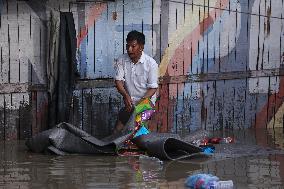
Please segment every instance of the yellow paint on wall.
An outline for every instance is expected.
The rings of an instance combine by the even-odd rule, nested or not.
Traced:
[[[284,108],[284,104],[282,104],[275,115],[275,119],[274,120],[274,116],[271,120],[267,125],[268,131],[273,139],[274,140],[274,144],[279,146],[279,147],[283,149],[284,148],[283,137],[284,139],[283,126],[283,122]]]
[[[274,116],[270,121],[267,126],[267,128],[279,128],[283,127],[283,122],[284,108],[284,104],[282,104],[280,108],[278,110],[275,115],[275,119]]]
[[[208,2],[209,3],[209,7],[220,7],[220,0],[199,0],[194,2],[195,4],[193,10],[189,4],[187,8],[186,6],[185,15],[185,20],[184,24],[177,29],[174,33],[169,34],[169,47],[166,48],[160,64],[159,69],[160,77],[165,75],[166,71],[171,59],[174,54],[176,49],[181,45],[186,36],[190,34],[200,23],[201,22],[209,16],[209,12],[214,8],[210,8],[208,13],[208,8],[206,7],[204,12],[204,10],[203,6],[208,6]],[[195,6],[196,4],[201,6]],[[169,26],[172,27],[176,27],[174,26]]]

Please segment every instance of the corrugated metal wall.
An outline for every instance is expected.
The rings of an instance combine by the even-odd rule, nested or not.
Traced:
[[[151,130],[176,132],[194,130],[201,128],[210,129],[239,129],[252,127],[261,128],[283,127],[284,101],[283,77],[284,51],[284,31],[283,26],[284,2],[280,0],[178,0],[174,1],[154,0],[117,0],[113,2],[82,2],[45,0],[39,1],[9,1],[1,0],[0,4],[1,18],[0,26],[1,36],[0,42],[1,46],[0,123],[0,139],[19,138],[25,138],[47,128],[47,124],[46,61],[46,38],[48,19],[48,14],[50,10],[73,12],[77,32],[78,68],[81,74],[81,78],[74,93],[71,122],[98,137],[108,135],[113,128],[117,113],[122,104],[121,98],[113,86],[113,71],[112,63],[121,53],[125,53],[125,39],[128,32],[134,29],[141,31],[146,35],[145,52],[154,57],[159,64],[160,70],[160,86],[159,91],[160,99],[157,105],[158,112],[151,122]]]

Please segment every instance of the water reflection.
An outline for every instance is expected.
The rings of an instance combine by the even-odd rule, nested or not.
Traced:
[[[249,148],[249,146],[258,145],[265,147],[271,147],[283,150],[284,142],[282,131],[272,130],[260,131],[248,130],[246,131],[228,131],[225,135],[228,136],[234,136],[238,142],[235,146],[229,144],[229,146],[219,146],[219,152],[226,152],[227,156],[220,157],[217,155],[209,159],[195,159],[179,161],[174,161],[162,162],[154,158],[140,157],[87,156],[78,155],[62,156],[57,156],[31,153],[27,151],[23,141],[13,142],[4,142],[0,143],[0,157],[1,161],[0,174],[0,188],[9,188],[25,189],[29,188],[42,189],[46,188],[50,189],[103,188],[184,188],[184,182],[188,175],[199,173],[210,173],[219,177],[223,180],[233,180],[236,188],[283,188],[284,170],[284,151],[265,150],[261,151],[262,148]],[[215,136],[225,136],[224,132],[220,133],[214,133]],[[228,155],[228,150],[232,153]],[[240,154],[246,152],[248,154]],[[242,148],[247,146],[247,149]]]

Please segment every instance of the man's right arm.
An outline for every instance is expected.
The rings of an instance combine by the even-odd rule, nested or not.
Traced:
[[[130,112],[132,109],[133,103],[131,98],[127,92],[124,87],[124,81],[120,80],[115,80],[116,87],[118,91],[123,97],[125,106],[127,111]]]
[[[130,112],[132,108],[132,100],[126,89],[124,87],[125,73],[122,59],[118,58],[120,59],[115,60],[114,66],[115,70],[115,84],[118,91],[123,97],[126,110]]]

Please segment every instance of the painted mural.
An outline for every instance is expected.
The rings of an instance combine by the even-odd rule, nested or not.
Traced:
[[[1,85],[5,86],[0,95],[1,133],[13,132],[19,130],[19,123],[13,123],[13,130],[9,129],[9,120],[15,117],[21,120],[18,112],[21,106],[29,108],[36,116],[22,119],[30,121],[34,131],[46,128],[45,110],[48,103],[46,94],[44,90],[31,92],[27,90],[15,91],[11,84],[16,82],[16,87],[24,87],[30,83],[44,86],[46,82],[46,34],[49,21],[49,11],[69,11],[73,13],[77,34],[77,58],[81,81],[92,83],[103,81],[111,83],[114,72],[113,62],[120,54],[125,53],[125,39],[128,32],[135,29],[144,33],[146,37],[145,53],[149,54],[159,63],[160,75],[159,100],[156,105],[157,113],[151,122],[150,129],[162,132],[178,132],[205,129],[216,130],[225,129],[264,128],[283,127],[284,101],[283,81],[284,45],[283,41],[284,35],[283,22],[284,6],[283,0],[243,0],[172,0],[168,1],[158,0],[124,0],[92,2],[54,1],[36,1],[22,2],[1,0],[0,4],[1,16],[0,28],[1,34]],[[102,136],[110,133],[113,127],[116,115],[122,104],[121,98],[112,85],[106,87],[77,87],[74,93],[71,122],[96,136]],[[15,104],[15,115],[11,116],[7,112],[11,110],[8,104]],[[43,124],[38,128],[39,123]]]
[[[157,106],[159,112],[152,126],[163,132],[170,130],[177,131],[185,128],[193,130],[201,128],[209,129],[262,127],[282,127],[283,108],[281,106],[283,99],[281,88],[281,75],[276,73],[265,77],[246,77],[235,79],[230,77],[213,80],[200,79],[196,82],[182,82],[181,76],[192,76],[199,78],[207,74],[230,73],[237,72],[246,73],[251,71],[272,70],[279,71],[283,62],[283,17],[283,1],[245,1],[229,0],[201,1],[197,0],[189,1],[142,1],[136,2],[124,0],[113,3],[107,3],[107,7],[100,5],[99,10],[105,9],[101,14],[86,36],[85,40],[95,40],[96,47],[87,46],[83,43],[80,47],[80,53],[90,57],[86,61],[86,57],[81,58],[81,68],[87,68],[81,72],[84,77],[89,78],[111,77],[113,72],[111,64],[113,59],[124,52],[124,42],[127,32],[133,29],[143,31],[147,39],[146,52],[154,57],[160,64],[160,77],[176,77],[179,82],[160,84],[160,102]],[[104,23],[104,27],[100,27],[100,23]]]

